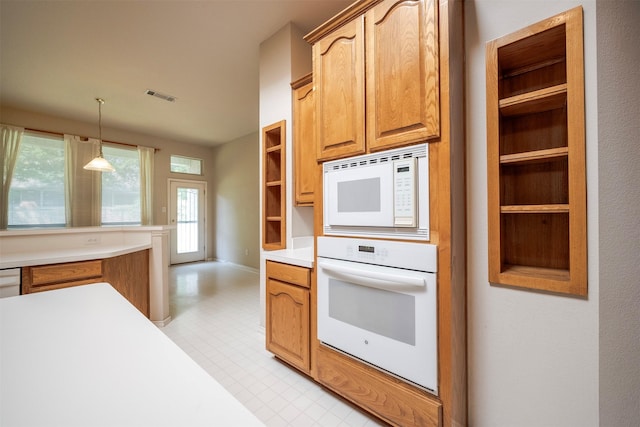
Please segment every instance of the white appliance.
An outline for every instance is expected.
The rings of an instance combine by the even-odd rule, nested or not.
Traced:
[[[4,269],[0,270],[0,298],[20,295],[21,277],[21,268],[12,268],[10,269]]]
[[[438,391],[437,315],[437,291],[436,287],[437,249],[435,245],[421,243],[333,237],[318,237],[317,280],[317,329],[318,339],[325,344],[426,389],[437,395]]]
[[[323,163],[324,225],[324,235],[363,236],[408,239],[415,240],[429,240],[429,195],[428,144],[421,144],[412,146],[327,162]]]

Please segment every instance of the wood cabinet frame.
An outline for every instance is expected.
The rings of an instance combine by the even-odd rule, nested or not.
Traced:
[[[446,0],[435,3],[437,21],[439,73],[439,137],[433,139],[429,145],[430,195],[430,243],[438,246],[438,323],[439,393],[437,397],[324,346],[317,339],[315,320],[317,313],[316,289],[317,283],[315,273],[312,279],[311,300],[311,375],[319,382],[359,406],[393,425],[414,426],[467,426],[466,316],[466,260],[464,93],[463,61],[464,57],[463,22],[463,3],[458,0]],[[380,1],[357,1],[306,37],[311,43],[340,26],[342,22],[364,13]],[[323,234],[322,165],[318,165],[316,172],[316,189],[314,209],[314,229],[316,237]]]
[[[586,206],[583,33],[582,8],[577,7],[487,43],[486,49],[487,85],[487,121],[489,281],[493,283],[581,296],[587,296]]]
[[[263,160],[263,209],[262,216],[263,220],[262,241],[263,249],[268,250],[283,249],[286,244],[286,130],[286,122],[283,120],[262,128]]]

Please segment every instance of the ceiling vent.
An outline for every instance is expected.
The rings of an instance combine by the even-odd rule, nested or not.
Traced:
[[[171,102],[175,102],[177,98],[173,96],[161,93],[153,90],[148,89],[144,92],[148,95],[152,96]]]

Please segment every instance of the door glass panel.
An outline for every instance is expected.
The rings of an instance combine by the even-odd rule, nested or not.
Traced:
[[[357,285],[334,279],[329,279],[329,316],[344,323],[411,345],[415,345],[415,297],[410,295]]]
[[[177,251],[179,254],[199,251],[198,214],[198,189],[194,188],[177,188]]]

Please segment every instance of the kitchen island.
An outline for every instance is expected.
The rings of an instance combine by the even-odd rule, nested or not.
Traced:
[[[125,299],[106,282],[0,299],[0,426],[213,426],[245,426],[262,425],[256,418]]]
[[[158,326],[164,326],[170,322],[168,287],[169,243],[169,231],[176,226],[110,226],[105,227],[41,228],[0,231],[0,269],[11,269],[92,260],[113,258],[149,249],[148,264],[149,286],[148,293],[148,317]]]

